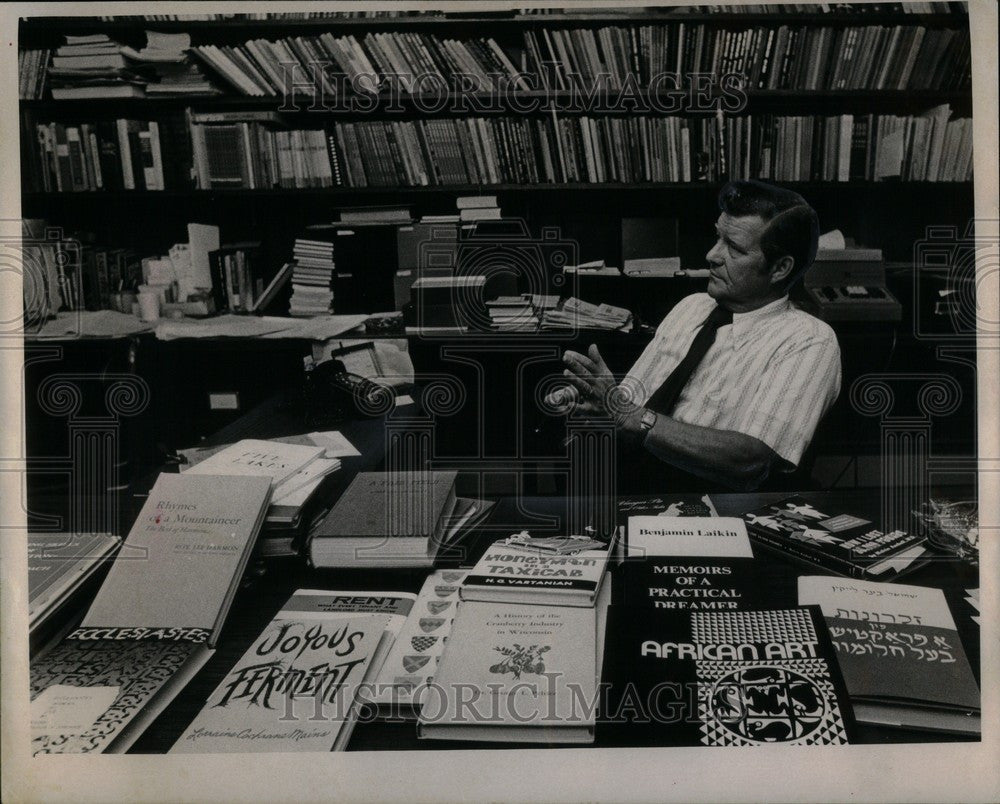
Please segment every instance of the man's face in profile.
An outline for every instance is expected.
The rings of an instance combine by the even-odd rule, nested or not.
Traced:
[[[760,247],[760,237],[766,227],[765,221],[758,216],[733,217],[723,211],[716,223],[717,242],[705,257],[709,261],[710,276],[707,291],[719,304],[736,312],[743,312],[759,306],[768,299],[772,291],[767,261]]]

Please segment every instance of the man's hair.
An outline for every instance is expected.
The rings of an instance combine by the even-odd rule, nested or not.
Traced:
[[[760,244],[769,268],[781,257],[790,256],[794,259],[793,271],[786,284],[786,289],[800,280],[815,258],[819,236],[819,225],[817,213],[798,193],[756,180],[738,180],[727,183],[720,192],[718,202],[721,210],[733,217],[759,216],[767,223],[760,237]]]

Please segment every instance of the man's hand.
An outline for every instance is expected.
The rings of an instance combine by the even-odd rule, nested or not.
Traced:
[[[595,345],[591,344],[586,355],[570,350],[566,351],[563,358],[566,368],[563,373],[570,385],[566,388],[549,395],[550,401],[563,406],[567,406],[577,414],[598,417],[606,417],[614,420],[619,429],[629,432],[638,432],[641,409],[632,403],[625,391],[620,388]],[[555,399],[554,395],[561,393],[562,399]]]

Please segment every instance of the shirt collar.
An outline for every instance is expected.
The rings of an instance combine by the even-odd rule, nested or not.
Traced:
[[[733,348],[739,348],[749,337],[756,325],[767,318],[783,313],[788,310],[790,306],[789,297],[786,295],[774,301],[757,309],[747,312],[733,314],[732,335],[732,342]]]

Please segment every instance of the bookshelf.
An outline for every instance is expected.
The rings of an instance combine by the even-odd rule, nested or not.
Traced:
[[[386,203],[410,205],[415,216],[452,211],[455,196],[478,193],[497,194],[506,214],[524,216],[532,227],[566,223],[569,236],[593,243],[604,238],[603,255],[615,264],[615,224],[597,225],[604,234],[595,238],[592,219],[574,226],[582,214],[611,205],[623,215],[645,214],[677,217],[681,231],[704,231],[703,237],[682,242],[682,259],[700,262],[706,248],[717,189],[731,174],[721,169],[699,180],[632,180],[627,176],[601,181],[567,178],[556,169],[545,180],[524,174],[519,181],[483,181],[480,175],[460,184],[443,178],[427,187],[409,181],[378,186],[226,187],[169,186],[162,190],[90,189],[72,192],[49,189],[27,180],[21,190],[25,216],[46,218],[68,230],[87,225],[101,239],[125,238],[126,245],[140,250],[168,248],[186,217],[208,215],[224,229],[224,240],[274,239],[274,255],[286,248],[303,225],[328,221],[338,206]],[[581,13],[423,13],[370,16],[268,17],[237,15],[214,19],[87,18],[55,17],[22,19],[19,48],[58,48],[67,35],[105,34],[115,41],[142,48],[147,30],[189,34],[191,46],[239,46],[251,40],[330,36],[336,37],[423,36],[429,41],[491,39],[518,65],[530,67],[529,36],[541,43],[558,32],[600,41],[601,31],[661,31],[670,48],[689,62],[683,29],[711,39],[732,33],[737,55],[740,32],[764,31],[801,30],[806,38],[829,32],[836,44],[851,32],[884,28],[967,35],[968,17],[959,3],[934,3],[915,10],[883,3],[870,9],[857,6],[820,13],[781,6],[768,13],[721,13],[716,9],[635,9]],[[124,118],[143,121],[181,120],[186,113],[275,113],[286,127],[331,130],[360,123],[400,121],[417,126],[436,120],[458,122],[469,115],[456,102],[460,94],[446,91],[441,108],[429,108],[425,96],[398,94],[391,112],[383,95],[369,112],[352,109],[350,96],[326,98],[322,110],[314,109],[307,95],[297,94],[291,108],[279,98],[242,95],[220,75],[212,75],[220,95],[71,100],[22,99],[22,130],[29,134],[38,123],[71,125]],[[827,182],[814,175],[806,181],[781,181],[801,191],[817,206],[824,228],[838,227],[885,250],[890,259],[907,259],[913,241],[927,224],[963,223],[972,216],[972,184],[964,179],[935,181],[857,178]],[[796,88],[746,87],[744,106],[725,116],[728,121],[799,117],[917,117],[947,104],[954,120],[972,115],[967,64],[958,59],[939,87],[863,88]],[[514,117],[525,102],[537,105],[522,118],[532,123],[558,118],[573,126],[582,115],[600,121],[628,118],[629,108],[617,109],[618,91],[586,88],[592,109],[573,109],[574,93],[552,86],[534,90],[516,89],[506,93],[499,106],[479,115],[487,121]],[[676,117],[692,127],[711,125],[723,90],[714,83],[706,93],[708,109],[683,108],[677,113],[640,112],[650,118]],[[635,97],[647,104],[671,96],[669,89],[651,90],[640,82]],[[741,45],[747,58],[756,52],[752,37]],[[931,192],[941,202],[934,205],[917,202]],[[184,143],[177,152],[182,159],[191,159]],[[26,166],[38,157],[27,152],[22,158]],[[641,37],[635,51],[645,58]],[[611,44],[601,57],[616,52]]]

